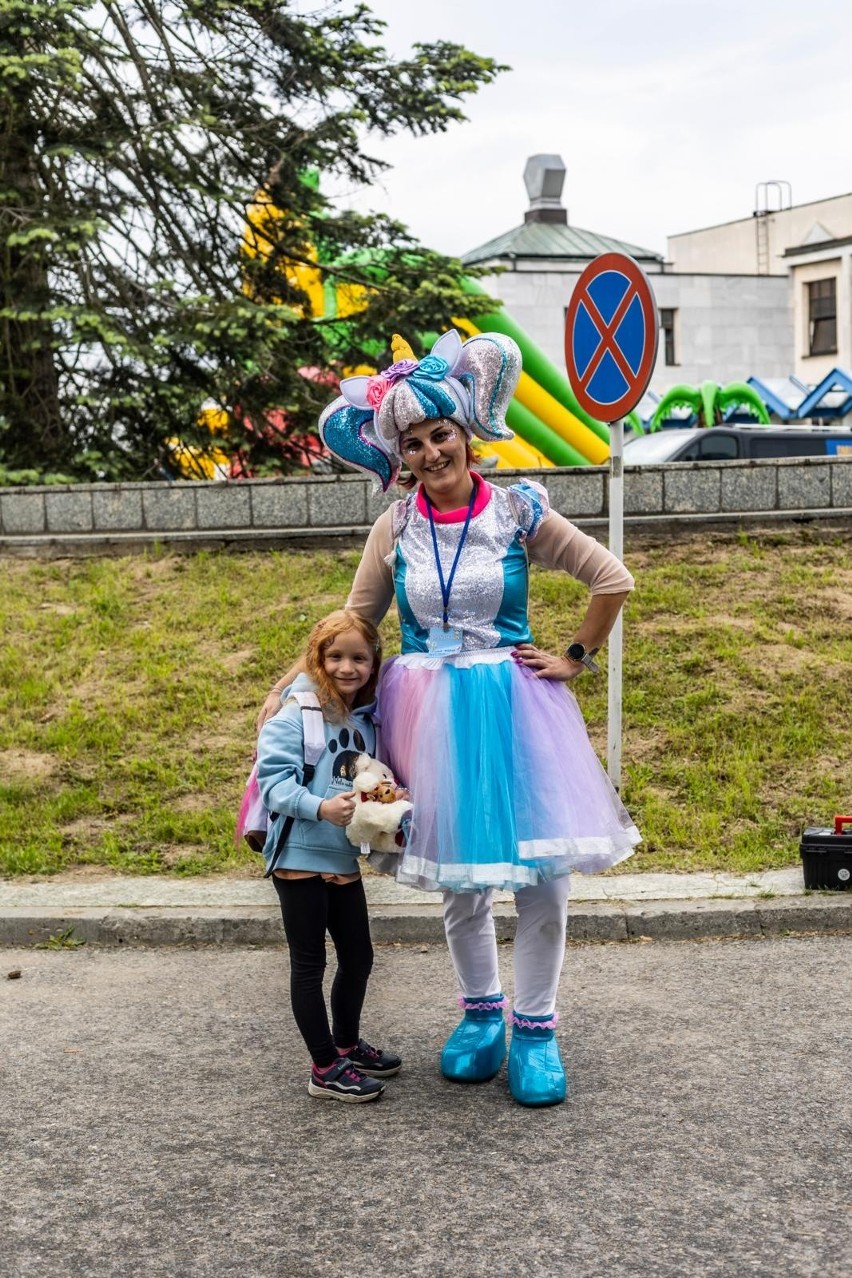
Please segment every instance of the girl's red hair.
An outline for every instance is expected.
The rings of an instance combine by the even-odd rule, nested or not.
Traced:
[[[315,624],[308,638],[304,661],[307,672],[316,685],[317,693],[324,715],[337,719],[346,718],[348,709],[324,670],[325,654],[332,643],[344,634],[354,630],[361,636],[373,652],[373,664],[369,680],[358,692],[354,702],[355,706],[367,704],[374,698],[382,656],[382,643],[376,627],[367,619],[351,611],[341,609],[331,613]]]

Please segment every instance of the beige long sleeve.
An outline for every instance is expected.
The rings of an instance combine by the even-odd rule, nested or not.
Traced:
[[[543,567],[565,571],[587,585],[593,594],[619,594],[634,589],[634,579],[618,558],[593,538],[586,534],[557,512],[552,511],[543,521],[535,537],[528,540],[527,545],[530,561]]]
[[[381,513],[370,531],[346,604],[347,608],[378,625],[387,612],[393,599],[394,591],[392,572],[386,561],[393,549],[393,508]]]
[[[565,571],[587,585],[593,594],[619,594],[634,589],[634,579],[621,562],[607,549],[556,512],[551,512],[543,522],[537,534],[527,542],[530,561],[543,567]],[[386,560],[393,550],[393,512],[390,508],[377,519],[369,535],[345,606],[379,625],[393,601],[394,590],[392,572]]]

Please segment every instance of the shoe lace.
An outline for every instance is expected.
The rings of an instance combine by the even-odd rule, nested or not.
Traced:
[[[379,1060],[382,1054],[381,1050],[370,1045],[363,1040],[359,1045],[359,1049],[362,1054],[373,1060]]]

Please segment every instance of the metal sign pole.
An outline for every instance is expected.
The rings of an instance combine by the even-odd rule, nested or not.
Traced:
[[[623,559],[623,418],[638,405],[650,382],[655,365],[659,332],[658,313],[652,287],[639,265],[626,254],[611,252],[599,255],[583,270],[570,296],[566,312],[565,355],[568,378],[579,405],[593,420],[610,420],[609,523],[609,549],[617,558]],[[608,641],[608,774],[614,789],[621,791],[623,626],[620,613]]]
[[[622,612],[620,612],[609,638],[608,646],[608,776],[617,793],[621,788],[622,688]],[[624,490],[623,467],[623,420],[610,423],[609,527],[609,550],[623,561],[623,500]]]

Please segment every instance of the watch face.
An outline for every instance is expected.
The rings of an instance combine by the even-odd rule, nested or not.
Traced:
[[[585,646],[579,642],[574,642],[567,648],[567,654],[572,661],[581,661],[586,653]]]

